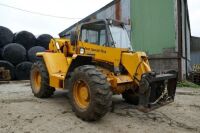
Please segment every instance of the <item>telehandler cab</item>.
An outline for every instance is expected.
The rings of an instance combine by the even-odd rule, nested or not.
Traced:
[[[39,98],[46,98],[51,96],[56,89],[68,89],[69,99],[73,110],[78,117],[87,121],[93,121],[102,118],[109,110],[112,103],[112,94],[121,94],[126,102],[137,105],[138,109],[142,111],[147,112],[153,109],[174,101],[177,81],[177,73],[174,71],[170,71],[160,74],[159,75],[152,71],[149,64],[147,55],[143,52],[137,52],[133,51],[128,35],[125,29],[125,25],[123,23],[113,20],[107,19],[105,20],[97,20],[83,24],[75,31],[71,32],[69,39],[65,38],[56,39],[52,39],[49,45],[49,50],[43,52],[37,53],[37,57],[41,57],[41,61],[35,62],[31,70],[31,87],[34,95]]]

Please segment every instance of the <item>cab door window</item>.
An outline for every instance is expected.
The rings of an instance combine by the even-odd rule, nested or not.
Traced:
[[[89,25],[85,25],[82,27],[81,34],[81,41],[84,42],[94,44],[103,46],[106,45],[107,42],[106,37],[107,39],[106,34],[105,25],[103,24],[89,24],[91,25],[87,24]]]
[[[82,39],[80,39],[84,42],[96,44],[98,43],[98,32],[93,30],[91,30],[83,29],[82,32]]]

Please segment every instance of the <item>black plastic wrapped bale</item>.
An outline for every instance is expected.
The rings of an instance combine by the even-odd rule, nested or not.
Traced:
[[[5,46],[4,46],[2,54],[3,59],[8,61],[15,65],[20,63],[24,61],[26,61],[26,50],[22,45],[15,43],[11,43],[9,44]]]
[[[36,53],[39,52],[44,52],[46,49],[44,47],[38,46],[34,46],[36,47],[31,47],[33,48],[29,49],[28,54],[29,61],[34,62],[38,60],[40,60],[40,58],[36,56]]]
[[[12,42],[13,40],[14,35],[13,35],[12,31],[5,27],[1,26],[0,27],[0,47],[3,47],[7,44]]]
[[[44,47],[44,48],[48,49],[50,41],[53,37],[51,35],[47,34],[43,34],[37,37],[37,45],[40,46]]]
[[[18,43],[22,45],[28,50],[32,47],[34,47],[36,44],[36,40],[35,36],[31,33],[27,31],[23,31],[16,33],[16,34],[13,41],[16,43]]]
[[[15,73],[17,81],[18,80],[29,80],[30,78],[30,71],[33,63],[31,62],[23,62],[19,64],[16,66]]]
[[[14,34],[13,32],[13,43],[15,38],[15,37],[17,33],[16,31]]]
[[[3,50],[4,49],[0,48],[0,60],[2,60],[2,54]]]
[[[15,79],[15,68],[13,64],[9,62],[4,60],[0,60],[0,68],[4,68],[4,70],[9,70],[9,72],[11,79]]]

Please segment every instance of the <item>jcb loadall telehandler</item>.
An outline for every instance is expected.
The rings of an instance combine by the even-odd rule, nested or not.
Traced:
[[[49,50],[41,53],[37,53],[37,56],[42,58],[42,60],[34,63],[31,72],[31,83],[32,91],[36,97],[43,98],[49,97],[54,94],[55,89],[69,89],[69,99],[72,106],[73,110],[77,116],[84,120],[90,121],[97,120],[104,116],[109,110],[112,103],[111,98],[113,94],[122,94],[122,97],[129,103],[136,104],[139,110],[146,112],[160,106],[174,101],[177,79],[177,73],[174,71],[170,71],[158,75],[154,72],[150,68],[147,56],[144,52],[134,52],[132,49],[127,32],[123,23],[113,20],[105,19],[107,20],[98,20],[82,24],[76,31],[71,32],[70,39],[52,39],[49,45]]]

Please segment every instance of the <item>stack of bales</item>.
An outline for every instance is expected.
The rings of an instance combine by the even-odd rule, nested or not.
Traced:
[[[10,71],[10,75],[12,80],[28,80],[30,76],[30,70],[33,63],[39,59],[36,55],[37,52],[42,52],[48,49],[48,45],[50,41],[52,38],[52,36],[45,34],[41,35],[36,38],[33,34],[27,31],[23,31],[13,34],[13,32],[7,28],[2,26],[0,26],[0,67],[4,67],[6,69]]]

